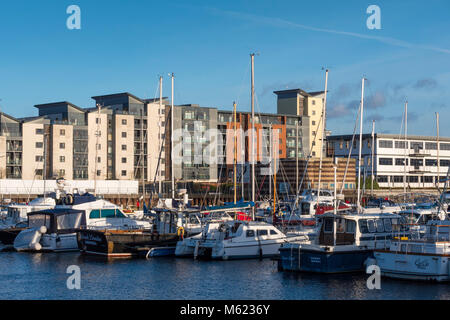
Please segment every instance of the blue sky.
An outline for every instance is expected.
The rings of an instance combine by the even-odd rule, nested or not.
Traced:
[[[165,75],[163,95],[170,96],[169,72],[175,72],[175,104],[192,103],[229,110],[236,99],[239,110],[249,110],[250,52],[260,52],[255,61],[257,112],[276,112],[275,90],[299,88],[309,91],[324,90],[324,67],[330,67],[328,106],[328,128],[335,134],[352,133],[355,120],[362,76],[368,79],[366,94],[365,131],[371,131],[371,120],[376,120],[376,132],[400,133],[404,99],[409,101],[408,130],[410,134],[435,135],[435,111],[441,115],[441,135],[450,136],[450,127],[445,124],[450,117],[450,2],[445,0],[411,1],[390,0],[302,1],[144,1],[140,0],[118,1],[53,0],[29,1],[16,0],[0,3],[0,104],[3,111],[17,117],[37,115],[36,104],[67,100],[82,107],[93,107],[91,96],[127,91],[143,98],[157,97],[158,76]],[[67,30],[66,25],[66,7],[76,3],[81,9],[81,30]],[[381,30],[368,30],[366,9],[373,3],[381,8]]]

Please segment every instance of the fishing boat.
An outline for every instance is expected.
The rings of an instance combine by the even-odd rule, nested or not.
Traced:
[[[415,280],[436,281],[440,282],[445,281],[450,281],[450,221],[435,221],[428,222],[425,235],[420,239],[397,239],[393,240],[388,248],[375,250],[374,257],[367,262],[368,265],[372,264],[380,266],[381,275],[392,278]]]
[[[341,214],[327,213],[318,218],[318,223],[321,227],[318,235],[315,240],[308,243],[292,241],[283,244],[280,248],[279,270],[324,273],[356,272],[364,270],[364,261],[373,255],[373,251],[377,248],[387,248],[394,237],[401,237],[407,235],[407,227],[403,225],[401,216],[387,213],[371,214],[353,214],[345,213]]]

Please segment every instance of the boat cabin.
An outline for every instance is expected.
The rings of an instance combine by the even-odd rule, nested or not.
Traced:
[[[398,234],[402,234],[408,230],[400,216],[391,214],[367,214],[361,215],[343,214],[345,215],[324,214],[319,220],[321,227],[318,239],[319,245],[329,246],[340,245],[359,245],[367,241],[386,241],[391,239]]]
[[[44,225],[47,229],[47,234],[58,233],[72,233],[79,229],[86,227],[86,219],[84,211],[78,210],[55,209],[47,210],[33,212],[28,214],[28,228],[39,228]]]

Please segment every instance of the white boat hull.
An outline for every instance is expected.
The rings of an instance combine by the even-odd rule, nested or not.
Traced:
[[[414,280],[437,281],[450,281],[450,257],[444,255],[420,254],[410,253],[406,254],[387,251],[376,251],[374,254],[377,264],[380,268],[382,275],[393,278]]]

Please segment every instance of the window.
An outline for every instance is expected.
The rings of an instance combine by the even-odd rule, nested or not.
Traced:
[[[314,100],[312,100],[312,105],[316,105],[316,101]]]
[[[38,176],[42,176],[43,174],[43,169],[36,169],[35,171],[35,175]]]
[[[393,165],[393,159],[391,158],[380,158],[379,161],[379,165]]]
[[[127,158],[124,157],[121,159],[122,163],[127,163]]]
[[[313,127],[316,123],[315,121],[312,121],[312,122]]]
[[[247,230],[246,233],[246,237],[254,237],[255,235],[254,230]]]
[[[264,236],[268,235],[268,230],[264,229],[265,230],[257,230],[257,235],[260,236]]]
[[[450,160],[440,160],[440,166],[445,167],[450,167]]]
[[[433,183],[433,176],[424,176],[423,178],[423,182],[426,183]]]
[[[101,170],[97,170],[97,176],[100,176],[101,174]]]
[[[277,235],[277,232],[274,230],[270,230],[270,235]]]
[[[406,149],[407,147],[405,148],[405,144],[407,146],[407,142],[403,141],[395,141],[395,148],[397,149]]]
[[[379,143],[379,147],[382,148],[393,148],[393,141],[387,140],[380,140]]]
[[[312,115],[316,115],[316,111],[314,109],[312,112]]]
[[[425,162],[426,166],[432,166],[436,167],[437,165],[437,160],[435,159],[426,159]]]
[[[440,146],[440,150],[450,150],[450,144],[448,143],[441,143]]]
[[[376,228],[374,220],[370,219],[367,221],[368,225],[368,230],[371,234],[372,233],[376,232]]]
[[[423,159],[411,159],[411,166],[417,167],[422,166],[423,166]]]
[[[393,176],[392,179],[393,177],[393,182],[396,183],[403,183],[404,181],[404,177],[402,176]]]
[[[122,170],[121,173],[122,176],[126,176],[127,175],[127,171],[126,170]]]
[[[359,221],[359,228],[361,233],[368,233],[368,224],[366,219],[362,219],[360,220]]]
[[[404,166],[405,161],[404,157],[403,159],[401,158],[396,158],[395,161],[395,165],[398,166]],[[408,159],[406,159],[406,165],[408,165]]]
[[[59,144],[60,149],[65,149],[65,143],[60,143],[60,146]]]
[[[121,147],[122,151],[126,151],[127,149],[127,145],[122,145]]]
[[[97,144],[97,150],[101,150],[101,144]]]
[[[375,221],[376,225],[377,232],[384,232],[384,225],[382,219],[378,219]]]
[[[122,132],[122,138],[126,138],[127,136],[127,132]]]
[[[65,162],[65,156],[60,156],[60,162],[63,163]]]
[[[423,143],[421,142],[411,142],[410,145],[410,149],[416,150],[420,150],[423,149]]]
[[[96,124],[100,124],[101,123],[101,119],[97,117],[96,120]]]
[[[425,149],[428,150],[437,150],[437,143],[433,142],[426,142],[425,145]]]
[[[346,220],[346,233],[355,233],[356,227],[356,221],[352,220]]]
[[[407,178],[407,182],[412,183],[418,183],[419,181],[418,176],[408,176]]]
[[[36,128],[36,132],[35,130],[36,134],[38,134],[42,135],[44,133],[43,129],[39,128],[37,130]]]
[[[97,163],[101,163],[101,157],[97,157]]]
[[[36,142],[35,147],[38,148],[43,148],[43,142]]]
[[[386,232],[391,232],[392,230],[392,224],[391,219],[383,219],[384,221],[384,228]]]
[[[388,181],[388,177],[386,176],[378,176],[377,179],[378,182],[381,183],[387,183]]]
[[[64,169],[60,169],[59,171],[59,175],[60,177],[64,177],[65,175],[65,170]]]
[[[36,162],[43,162],[43,156],[36,156],[35,159]]]
[[[60,129],[60,136],[65,136],[65,129]]]
[[[127,125],[127,120],[126,119],[122,119],[122,125]]]
[[[346,143],[346,149],[349,149],[350,147],[350,141],[347,140]]]
[[[342,151],[343,147],[343,141],[340,141],[339,146],[339,147]]]

